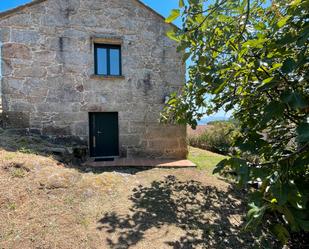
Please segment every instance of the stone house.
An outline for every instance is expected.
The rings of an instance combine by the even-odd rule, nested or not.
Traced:
[[[184,158],[187,152],[185,127],[160,124],[158,121],[167,96],[171,93],[180,90],[185,80],[185,68],[180,55],[176,51],[177,44],[165,36],[166,32],[173,27],[164,22],[164,18],[138,0],[38,0],[0,14],[1,73],[2,77],[1,84],[4,128],[25,129],[29,132],[59,139],[71,139],[89,147],[91,157],[109,157],[118,156],[129,157]]]

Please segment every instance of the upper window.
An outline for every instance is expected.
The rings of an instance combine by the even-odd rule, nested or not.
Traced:
[[[97,75],[110,76],[120,76],[122,75],[121,64],[121,46],[119,45],[110,45],[100,44],[96,44],[94,45],[95,53],[95,74]]]

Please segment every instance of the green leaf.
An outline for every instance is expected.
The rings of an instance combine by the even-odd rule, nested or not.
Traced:
[[[172,106],[176,104],[177,103],[177,99],[173,98],[168,101],[168,105],[171,105]]]
[[[178,36],[176,34],[174,30],[171,30],[167,31],[166,35],[171,39],[177,42],[180,42],[180,40]]]
[[[307,232],[309,232],[309,220],[297,220],[297,221],[302,229]]]
[[[284,26],[290,18],[292,16],[286,16],[282,18],[281,18],[277,23],[278,28],[280,28]]]
[[[266,123],[275,118],[279,118],[279,117],[283,116],[283,115],[285,108],[284,104],[278,101],[272,101],[265,107],[264,112],[264,117],[263,121],[266,122]]]
[[[281,67],[282,72],[287,74],[291,72],[295,69],[296,65],[295,61],[293,60],[295,59],[290,58],[286,59],[283,63],[282,68]]]
[[[298,46],[302,46],[308,41],[309,35],[309,27],[308,25],[304,27],[300,32],[299,38],[298,36],[297,39],[298,37],[297,44]]]
[[[189,0],[189,4],[194,4],[194,5],[198,4],[199,0]]]
[[[266,27],[264,23],[262,22],[260,22],[254,25],[255,29],[262,31],[265,30]]]
[[[286,244],[290,236],[290,235],[287,229],[281,224],[275,224],[271,229],[274,235],[278,238],[280,242],[284,245]]]
[[[278,85],[279,83],[279,81],[274,80],[274,77],[270,77],[268,78],[264,80],[263,80],[261,85],[256,88],[261,91],[270,89]]]
[[[183,8],[184,6],[184,0],[179,0],[179,8]]]
[[[293,216],[294,216],[297,223],[300,228],[307,232],[309,231],[309,224],[308,215],[306,211],[306,209],[302,210],[292,209]]]
[[[295,109],[302,109],[308,107],[308,102],[300,93],[296,92],[286,91],[281,96],[282,100],[286,103],[288,104]]]
[[[282,183],[278,181],[275,185],[271,186],[271,188],[270,189],[273,195],[277,200],[279,205],[283,205],[287,202],[288,198],[289,188],[288,184],[282,184]]]
[[[290,211],[292,210],[285,205],[280,205],[282,206],[276,206],[275,209],[282,214],[283,214],[283,216],[288,223],[292,231],[295,232],[299,230],[299,227],[292,212]]]
[[[256,39],[248,40],[247,42],[243,43],[243,46],[246,47],[263,48],[264,44],[265,43],[269,40],[265,38],[260,38],[262,39]]]
[[[254,203],[253,202],[249,204],[250,209],[249,210],[247,214],[247,217],[248,221],[245,227],[246,230],[250,229],[250,228],[258,226],[261,222],[264,214],[267,209],[267,206],[265,205],[261,206],[263,207],[259,207]]]
[[[274,77],[270,77],[264,80],[263,81],[263,82],[261,83],[266,84],[270,82],[274,79]]]
[[[298,135],[297,137],[297,141],[302,142],[309,142],[309,123],[304,123],[300,124],[297,128],[296,131]]]
[[[221,92],[224,88],[226,86],[226,82],[224,82],[220,84],[214,91],[215,94],[217,94]]]
[[[249,181],[249,168],[247,164],[243,163],[242,163],[236,173],[240,176],[239,183],[238,181],[239,186],[246,186],[248,181]]]
[[[171,12],[170,16],[165,19],[167,20],[164,20],[168,23],[171,23],[172,22],[180,16],[180,10],[178,9],[173,9]]]
[[[300,4],[302,0],[295,0],[291,2],[290,5],[292,6],[296,6]]]
[[[213,171],[213,175],[214,174],[221,172],[225,167],[226,165],[227,167],[229,160],[227,159],[225,159],[223,160],[218,163]]]
[[[282,63],[275,63],[271,66],[273,67],[268,71],[271,72],[272,72],[276,70],[277,69],[282,67]]]

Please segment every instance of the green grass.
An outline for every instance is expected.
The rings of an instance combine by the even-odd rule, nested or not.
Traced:
[[[197,165],[199,169],[206,170],[211,173],[215,167],[219,162],[227,157],[222,155],[205,150],[199,149],[200,148],[189,147],[189,154],[188,159],[190,160]]]

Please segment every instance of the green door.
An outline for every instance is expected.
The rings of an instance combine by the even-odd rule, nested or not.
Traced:
[[[90,157],[110,157],[119,156],[119,141],[118,118],[118,113],[112,112],[105,113],[89,113],[90,135]]]

